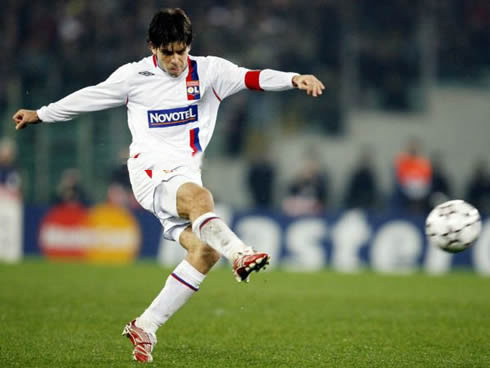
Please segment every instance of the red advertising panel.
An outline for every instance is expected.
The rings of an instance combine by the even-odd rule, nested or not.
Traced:
[[[139,225],[130,212],[123,208],[108,204],[101,204],[89,209],[77,204],[63,204],[53,208],[46,214],[41,223],[39,237],[39,244],[44,255],[51,259],[80,260],[90,262],[123,263],[132,261],[140,249],[141,241],[141,235]]]

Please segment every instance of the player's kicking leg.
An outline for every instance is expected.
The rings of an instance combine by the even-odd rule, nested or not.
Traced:
[[[194,233],[202,242],[207,244],[229,260],[232,265],[235,278],[240,282],[249,280],[250,273],[254,271],[258,272],[266,267],[269,262],[270,257],[267,253],[257,252],[252,248],[244,244],[231,230],[214,212],[214,203],[211,193],[205,188],[194,183],[185,183],[178,188],[177,195],[177,209],[179,216],[190,219],[192,225],[192,229]]]
[[[184,305],[195,292],[199,290],[199,286],[215,263],[219,260],[220,256],[214,249],[202,243],[195,235],[189,227],[180,234],[179,239],[180,244],[187,250],[187,257],[176,268],[168,278],[163,289],[141,316],[130,322],[126,325],[123,331],[123,335],[128,337],[134,346],[133,353],[133,359],[142,362],[151,362],[153,349],[157,341],[156,336],[157,329],[162,325],[179,309]]]

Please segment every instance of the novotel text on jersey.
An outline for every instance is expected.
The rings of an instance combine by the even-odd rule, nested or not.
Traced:
[[[148,110],[148,122],[150,128],[154,128],[167,127],[181,125],[190,123],[198,121],[198,105],[190,105],[190,106],[179,108],[160,110]]]

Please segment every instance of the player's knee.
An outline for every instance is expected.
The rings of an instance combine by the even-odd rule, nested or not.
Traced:
[[[195,196],[197,197],[196,199],[198,204],[206,206],[209,205],[213,205],[214,203],[212,194],[208,189],[204,188],[202,188],[202,190]]]
[[[192,221],[196,218],[205,213],[214,211],[214,203],[212,194],[208,189],[193,183],[186,183],[180,187],[177,193],[177,210],[179,215],[184,218],[188,218]]]
[[[201,188],[194,196],[192,199],[193,203],[193,207],[194,211],[201,213],[209,212],[214,210],[214,202],[212,194],[209,190],[205,188]]]

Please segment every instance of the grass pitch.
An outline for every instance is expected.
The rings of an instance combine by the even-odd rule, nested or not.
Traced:
[[[467,273],[455,273],[440,277],[423,275],[391,276],[364,273],[353,275],[340,274],[328,271],[316,273],[288,273],[276,271],[253,275],[251,283],[246,285],[236,283],[228,269],[217,269],[212,272],[189,303],[159,330],[152,367],[451,367],[490,367],[490,279]],[[152,263],[139,263],[127,266],[107,266],[49,263],[32,259],[19,265],[0,265],[0,367],[135,367],[140,364],[131,361],[131,344],[120,335],[126,322],[141,313],[159,291],[169,272]]]

